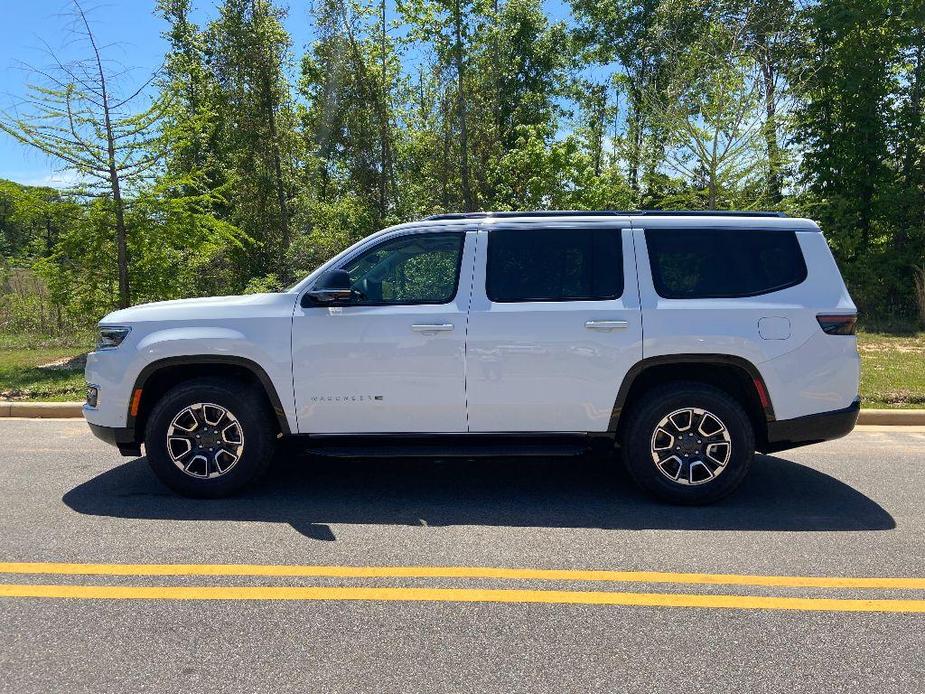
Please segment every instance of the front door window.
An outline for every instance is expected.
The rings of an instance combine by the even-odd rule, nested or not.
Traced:
[[[403,236],[383,242],[350,261],[342,268],[348,272],[357,297],[356,305],[409,305],[449,303],[456,295],[464,236],[462,233],[429,233]]]

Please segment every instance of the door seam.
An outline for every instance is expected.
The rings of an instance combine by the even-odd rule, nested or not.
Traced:
[[[479,239],[481,235],[481,224],[475,228],[472,258],[470,268],[470,278],[465,318],[464,342],[463,347],[464,407],[466,419],[466,434],[471,432],[469,417],[468,394],[468,373],[469,369],[468,358],[468,341],[470,317],[474,290],[475,269],[478,258]]]
[[[645,358],[645,330],[644,313],[642,303],[642,296],[640,283],[639,262],[639,254],[636,241],[636,228],[631,218],[630,223],[635,274],[635,281],[637,289],[637,301],[640,324],[640,360]]]

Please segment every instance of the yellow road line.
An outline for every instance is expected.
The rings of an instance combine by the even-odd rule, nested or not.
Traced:
[[[109,564],[0,562],[0,574],[107,575],[132,576],[207,576],[373,578],[442,578],[519,580],[615,582],[666,584],[732,585],[807,588],[925,590],[925,578],[873,577],[775,576],[736,574],[677,573],[641,571],[575,570],[446,566],[356,566],[193,564]]]
[[[731,595],[709,595],[582,591],[377,587],[313,587],[269,586],[265,587],[143,586],[31,585],[0,584],[0,597],[77,599],[199,600],[308,601],[395,601],[438,602],[525,603],[676,607],[738,609],[832,611],[839,612],[906,612],[925,613],[925,600],[871,600]]]

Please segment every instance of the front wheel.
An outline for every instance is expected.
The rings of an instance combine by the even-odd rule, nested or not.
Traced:
[[[145,441],[148,461],[155,474],[167,486],[180,495],[204,498],[229,496],[260,477],[267,469],[274,447],[274,429],[261,394],[250,384],[214,379],[199,379],[174,387],[157,402],[147,422]]]
[[[631,414],[625,434],[623,451],[625,464],[630,474],[642,488],[662,499],[675,503],[691,505],[711,503],[733,492],[743,480],[751,464],[755,451],[754,433],[750,420],[739,402],[724,391],[699,383],[675,383],[662,386],[645,395]]]

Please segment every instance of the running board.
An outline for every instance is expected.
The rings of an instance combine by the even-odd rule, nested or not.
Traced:
[[[574,457],[583,455],[591,451],[595,439],[582,435],[548,437],[525,436],[438,435],[429,437],[417,436],[350,437],[344,436],[310,436],[305,448],[306,452],[315,455],[338,458],[405,458],[410,457],[435,458],[526,457]]]

